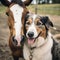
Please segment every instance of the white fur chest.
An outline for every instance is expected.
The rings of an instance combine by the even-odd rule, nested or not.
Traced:
[[[32,53],[30,53],[31,51],[25,46],[24,45],[24,49],[23,53],[24,51],[24,56],[25,60],[30,60],[30,55],[32,55],[31,59],[32,57],[32,60],[52,60],[51,49],[50,50],[45,52],[44,50],[36,49],[32,51]]]
[[[45,52],[44,50],[41,51],[40,49],[36,49],[32,54],[33,58],[32,56],[32,60],[52,60],[51,50]]]

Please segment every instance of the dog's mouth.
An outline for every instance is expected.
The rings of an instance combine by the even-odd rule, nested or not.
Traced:
[[[36,40],[39,36],[41,33],[41,31],[38,35],[38,36],[33,38],[34,37],[30,38],[32,37],[27,37],[27,41],[29,45],[32,45]]]
[[[33,38],[28,38],[28,40],[27,40],[29,45],[32,45],[35,41],[35,39]]]

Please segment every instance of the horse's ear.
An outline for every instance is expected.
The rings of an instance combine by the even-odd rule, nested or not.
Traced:
[[[12,2],[12,0],[0,0],[3,5],[9,7],[9,6]]]
[[[25,5],[26,6],[27,6],[33,1],[31,0],[22,0],[22,1]]]
[[[0,2],[4,5],[9,7],[11,3],[16,3],[17,0],[0,0]],[[22,1],[25,5],[26,6],[27,6],[33,1],[31,0],[22,0]]]

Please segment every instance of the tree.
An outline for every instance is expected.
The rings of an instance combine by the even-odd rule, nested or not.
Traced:
[[[49,3],[49,0],[47,0],[47,3]]]
[[[60,3],[60,0],[52,0],[54,4],[55,3]]]

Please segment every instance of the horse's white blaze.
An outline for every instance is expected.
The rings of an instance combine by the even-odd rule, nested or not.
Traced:
[[[13,0],[8,0],[10,2]]]
[[[25,2],[27,0],[22,0],[22,2]]]
[[[15,39],[16,37],[16,39],[20,39],[21,38],[20,34],[21,36],[21,33],[22,21],[21,23],[22,16],[23,8],[17,4],[16,4],[14,5],[9,9],[12,11],[15,23],[14,22],[14,26],[16,33]]]

